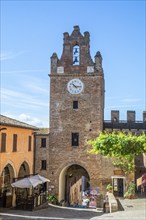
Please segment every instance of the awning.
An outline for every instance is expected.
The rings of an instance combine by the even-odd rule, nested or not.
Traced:
[[[145,172],[142,176],[142,185],[145,186],[146,186],[146,174]]]
[[[36,187],[36,186],[46,182],[50,182],[50,180],[44,177],[39,175],[34,175],[36,176],[32,176],[24,178],[15,182],[11,184],[12,187],[21,188],[27,188]]]

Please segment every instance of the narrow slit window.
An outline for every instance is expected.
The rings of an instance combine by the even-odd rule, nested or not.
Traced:
[[[73,48],[73,65],[79,65],[80,63],[80,47],[77,45],[76,44]]]
[[[46,147],[46,138],[42,138],[41,141],[41,147],[44,148]]]
[[[46,170],[47,164],[46,160],[41,160],[41,168],[42,170]]]
[[[78,109],[78,101],[73,101],[73,109]]]
[[[76,147],[79,146],[79,133],[72,133],[72,146]]]

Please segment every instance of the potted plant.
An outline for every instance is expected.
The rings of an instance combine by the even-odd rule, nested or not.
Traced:
[[[135,198],[135,189],[136,185],[132,182],[130,182],[128,186],[128,188],[124,195],[124,198],[133,199]]]
[[[108,184],[106,188],[108,192],[112,192],[113,188],[111,184]]]
[[[55,205],[58,203],[58,200],[55,195],[49,195],[48,198],[49,203],[51,203]]]

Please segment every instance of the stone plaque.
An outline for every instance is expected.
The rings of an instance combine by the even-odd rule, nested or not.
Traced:
[[[61,74],[64,73],[64,67],[60,66],[62,67],[57,67],[57,73]]]
[[[94,71],[94,66],[87,66],[87,73],[93,73]]]

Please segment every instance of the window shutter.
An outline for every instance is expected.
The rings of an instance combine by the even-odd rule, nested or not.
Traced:
[[[28,141],[28,151],[31,151],[31,139],[32,141],[31,136],[29,136]]]
[[[13,152],[16,152],[17,150],[17,134],[13,134]]]
[[[2,133],[1,136],[1,152],[6,152],[6,133]]]

